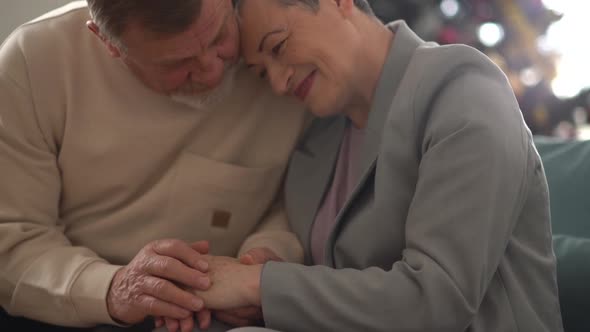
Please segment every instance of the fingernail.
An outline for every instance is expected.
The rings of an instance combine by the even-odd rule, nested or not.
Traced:
[[[210,282],[209,278],[205,277],[199,277],[197,281],[200,288],[203,290],[209,287],[210,286]]]
[[[201,310],[204,304],[204,302],[200,299],[198,298],[194,298],[192,301],[193,309],[194,311],[198,311]]]
[[[179,319],[183,319],[187,317],[193,313],[189,311],[184,309],[180,309],[179,314],[178,320]]]
[[[207,262],[203,261],[198,261],[197,264],[197,266],[201,272],[206,272],[208,270],[209,264]]]

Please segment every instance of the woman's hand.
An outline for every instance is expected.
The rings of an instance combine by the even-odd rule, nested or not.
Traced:
[[[217,256],[203,256],[209,264],[209,270],[208,274],[211,281],[211,287],[206,291],[193,290],[194,295],[201,296],[205,303],[205,307],[211,310],[229,310],[252,306],[260,306],[260,296],[259,287],[262,268],[263,264],[247,265],[241,264],[240,261],[234,258]]]
[[[264,325],[263,315],[261,307],[254,306],[253,306],[229,310],[217,311],[214,313],[216,319],[227,324],[238,327],[249,326],[260,326]],[[240,263],[247,265],[263,264],[269,261],[284,261],[270,249],[266,247],[257,247],[249,250],[242,254],[239,258]]]

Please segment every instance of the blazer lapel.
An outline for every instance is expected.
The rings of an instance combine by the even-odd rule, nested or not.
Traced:
[[[362,146],[359,167],[358,181],[343,207],[338,214],[336,223],[326,245],[326,263],[335,266],[333,251],[335,241],[344,219],[343,217],[347,212],[365,184],[371,178],[376,166],[381,145],[382,133],[389,114],[392,110],[393,99],[417,47],[425,43],[402,21],[396,21],[387,26],[396,33],[378,82],[369,117]]]
[[[334,117],[326,119],[316,119],[307,132],[308,136],[302,138],[302,144],[293,153],[290,164],[285,185],[286,201],[286,208],[293,221],[291,226],[301,239],[305,239],[303,245],[306,253],[305,261],[311,264],[311,230],[318,209],[333,177],[333,172],[346,123],[345,117]]]

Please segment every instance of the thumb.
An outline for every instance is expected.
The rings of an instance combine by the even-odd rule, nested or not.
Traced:
[[[190,244],[191,248],[204,255],[209,253],[209,242],[207,241],[200,241]]]
[[[254,265],[255,263],[254,259],[251,254],[247,253],[243,254],[239,257],[239,259],[240,263],[246,265]]]
[[[249,250],[242,255],[241,255],[239,260],[243,264],[249,265],[258,264],[263,264],[269,261],[284,261],[270,249],[265,247],[256,247],[258,248],[253,248]]]

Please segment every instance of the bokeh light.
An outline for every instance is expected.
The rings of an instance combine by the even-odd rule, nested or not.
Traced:
[[[555,95],[562,98],[569,98],[577,95],[582,90],[590,86],[590,42],[586,35],[590,28],[590,19],[587,18],[590,11],[590,1],[584,0],[543,0],[543,4],[548,8],[553,10],[563,15],[562,19],[554,24],[548,29],[547,34],[542,43],[544,49],[548,48],[556,52],[559,56],[556,65],[556,76],[551,85]]]
[[[478,31],[478,37],[482,44],[488,47],[493,47],[499,44],[503,40],[505,35],[504,28],[500,25],[496,23],[488,22],[481,25]]]

